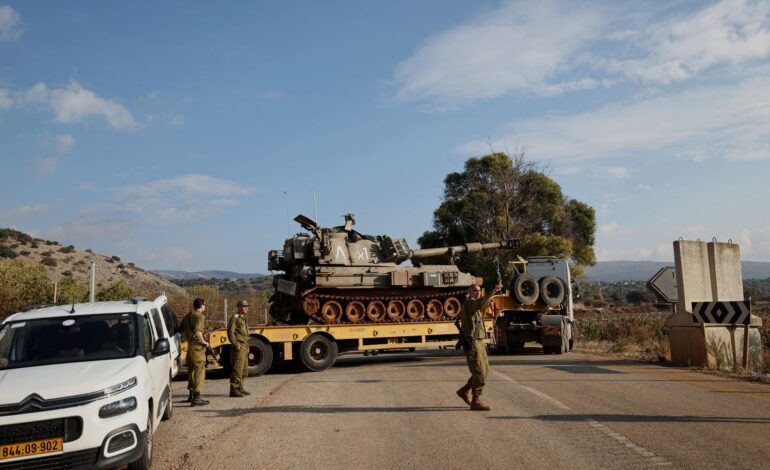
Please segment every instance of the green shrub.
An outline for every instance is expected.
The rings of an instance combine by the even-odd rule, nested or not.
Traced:
[[[62,253],[72,253],[76,250],[75,249],[73,245],[68,245],[68,246],[60,248],[58,251]]]
[[[118,281],[118,282],[106,289],[96,294],[96,301],[111,301],[128,300],[138,295],[138,292],[123,281]]]
[[[110,258],[114,261],[118,262],[122,259],[121,258],[115,255],[114,255]]]
[[[41,259],[41,264],[42,264],[46,266],[53,267],[57,266],[57,262],[55,259],[46,256]]]
[[[83,284],[79,284],[73,277],[63,277],[59,284],[59,301],[66,303],[74,303],[87,301],[88,287]]]
[[[9,247],[4,245],[0,245],[0,258],[5,258],[12,259],[17,257],[16,253],[13,249]]]
[[[39,266],[33,266],[27,265],[18,260],[8,263],[0,264],[0,320],[11,314],[16,312],[28,305],[48,303],[52,301],[53,288],[47,277],[43,268]]]

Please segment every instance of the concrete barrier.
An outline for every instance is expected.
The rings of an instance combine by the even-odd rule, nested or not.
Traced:
[[[673,315],[667,319],[666,325],[668,329],[672,363],[679,365],[707,367],[733,368],[743,363],[743,358],[747,356],[752,363],[758,365],[761,360],[761,338],[759,328],[763,323],[759,317],[752,315],[749,330],[748,342],[744,341],[747,328],[742,325],[707,324],[694,322],[692,315],[692,302],[735,301],[744,299],[739,245],[730,243],[677,240],[673,244],[678,287],[678,302],[675,306]]]

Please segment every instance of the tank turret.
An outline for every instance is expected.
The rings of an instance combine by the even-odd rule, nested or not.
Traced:
[[[460,271],[453,263],[455,255],[499,249],[511,249],[518,246],[518,240],[487,243],[470,243],[458,246],[411,250],[405,239],[367,235],[354,230],[355,219],[352,214],[345,214],[343,226],[324,228],[308,217],[299,214],[294,220],[310,233],[299,233],[284,242],[283,250],[271,250],[268,254],[268,270],[283,272],[274,278],[275,291],[272,297],[270,311],[275,321],[289,323],[317,322],[321,323],[407,321],[432,321],[457,318],[467,288],[475,282],[475,276]],[[447,264],[424,265],[421,260],[446,256]],[[412,266],[400,266],[410,259]]]

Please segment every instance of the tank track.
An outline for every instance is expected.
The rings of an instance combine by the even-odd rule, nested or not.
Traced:
[[[301,299],[301,306],[305,314],[313,320],[323,324],[362,324],[408,322],[450,321],[459,317],[461,306],[466,294],[466,289],[429,293],[418,295],[345,295],[321,293],[309,293]]]

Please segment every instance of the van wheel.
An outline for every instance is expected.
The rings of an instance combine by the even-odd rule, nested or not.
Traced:
[[[144,448],[142,454],[139,459],[129,464],[129,470],[150,470],[152,465],[152,454],[153,448],[152,442],[153,438],[152,423],[152,412],[149,413],[147,423],[147,430]]]
[[[300,350],[301,361],[306,368],[311,371],[321,371],[327,369],[333,365],[336,360],[338,350],[337,343],[320,334],[312,334],[301,343]]]
[[[272,347],[260,338],[252,337],[249,342],[248,361],[248,376],[259,376],[264,374],[271,368],[273,360],[273,351]]]

